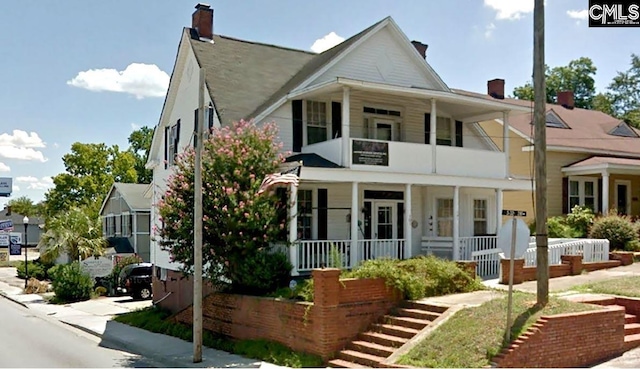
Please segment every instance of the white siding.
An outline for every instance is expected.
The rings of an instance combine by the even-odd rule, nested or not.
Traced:
[[[311,83],[313,85],[332,80],[338,77],[342,77],[366,81],[384,83],[408,87],[412,86],[433,89],[438,89],[433,76],[429,76],[426,65],[420,65],[414,56],[409,53],[411,50],[402,45],[403,40],[387,26],[369,38]]]
[[[292,151],[293,145],[292,111],[291,102],[288,101],[258,123],[259,124],[270,122],[275,122],[278,127],[278,138],[283,144],[283,152]]]
[[[194,130],[194,111],[198,108],[199,90],[199,67],[195,56],[189,46],[183,70],[177,70],[172,78],[179,78],[173,110],[163,112],[168,117],[165,121],[167,126],[174,126],[180,118],[180,135],[178,152],[182,152],[188,146],[192,146],[191,136]],[[164,126],[158,126],[158,131],[161,135],[161,144],[155,158],[160,164],[153,169],[153,183],[154,189],[153,204],[157,203],[167,188],[166,181],[173,168],[164,169],[164,146],[166,141]],[[161,227],[156,208],[152,206],[151,214],[152,218],[151,262],[161,267],[175,270],[179,269],[179,264],[169,262],[169,252],[160,250],[158,243],[154,241],[153,226]],[[217,113],[214,117],[214,124],[219,127],[220,123]],[[211,102],[209,95],[205,92],[205,106]]]

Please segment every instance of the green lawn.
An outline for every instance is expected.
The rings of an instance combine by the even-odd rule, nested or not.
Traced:
[[[251,340],[233,341],[227,338],[215,335],[205,330],[203,336],[203,345],[208,347],[283,366],[292,367],[323,367],[323,361],[320,357],[308,354],[295,352],[283,345],[275,342],[260,340]],[[168,320],[170,313],[152,307],[117,316],[115,320],[119,322],[154,332],[177,337],[187,341],[192,341],[192,327],[181,323],[174,323]]]
[[[572,290],[589,293],[594,293],[609,294],[632,297],[640,297],[640,276],[635,276],[633,277],[626,277],[585,284],[573,287]]]
[[[495,299],[477,307],[467,308],[457,313],[400,359],[398,363],[417,367],[476,368],[490,365],[490,359],[499,353],[503,347],[508,344],[504,340],[504,336],[506,324],[507,300],[505,293],[505,298]],[[592,310],[598,308],[591,305],[576,303],[552,297],[546,307],[541,310],[535,306],[536,296],[532,294],[514,292],[512,338],[513,340],[522,333],[542,315],[547,315]]]

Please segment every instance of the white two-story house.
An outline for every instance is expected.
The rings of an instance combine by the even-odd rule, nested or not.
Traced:
[[[469,259],[472,251],[494,247],[501,222],[502,199],[505,191],[531,190],[531,181],[511,177],[509,169],[509,134],[503,134],[503,152],[476,122],[501,118],[505,132],[509,131],[509,116],[530,113],[530,108],[505,102],[502,96],[483,98],[452,90],[430,66],[425,57],[427,45],[409,40],[392,18],[386,18],[321,54],[213,34],[213,9],[199,3],[194,13],[192,26],[183,30],[168,93],[154,137],[148,165],[154,172],[154,202],[163,194],[174,155],[188,145],[194,129],[194,115],[198,106],[199,68],[206,69],[205,102],[211,109],[210,125],[226,125],[241,119],[254,119],[258,123],[276,121],[285,151],[294,152],[288,161],[302,162],[299,187],[291,189],[292,201],[288,251],[296,275],[327,264],[331,248],[336,246],[346,267],[353,267],[363,260],[382,257],[403,258],[429,253],[452,259]],[[152,242],[152,261],[161,268],[176,270],[167,253]],[[159,227],[158,216],[152,207],[152,222]]]

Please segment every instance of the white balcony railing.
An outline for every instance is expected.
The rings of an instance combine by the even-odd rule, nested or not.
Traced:
[[[322,157],[339,165],[342,165],[342,139],[338,138],[327,141],[316,143],[302,147],[302,153],[314,153]]]
[[[466,176],[484,178],[505,178],[505,154],[501,152],[456,147],[442,146],[438,146],[436,154],[436,173],[446,175]]]

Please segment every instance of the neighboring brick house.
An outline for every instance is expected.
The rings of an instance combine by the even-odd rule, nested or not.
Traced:
[[[574,205],[588,206],[598,213],[607,213],[611,210],[634,216],[640,216],[640,131],[622,121],[602,112],[575,107],[573,94],[570,90],[558,93],[557,104],[546,103],[547,171],[547,202],[549,217],[567,214]],[[487,99],[500,100],[530,108],[530,113],[511,117],[509,121],[511,172],[514,178],[534,178],[534,155],[533,102],[508,98],[498,99],[489,96],[492,91],[487,95],[463,92],[471,96],[481,96]],[[533,211],[532,184],[529,190],[504,193],[504,207],[528,211],[528,221],[533,219]],[[480,122],[481,126],[502,150],[503,122],[497,119]],[[493,80],[488,89],[498,91],[497,95],[504,96],[504,80]]]
[[[154,135],[147,165],[153,172],[153,203],[165,193],[167,178],[173,172],[175,155],[191,145],[197,113],[199,92],[204,87],[204,104],[209,106],[206,123],[209,128],[229,125],[234,121],[254,118],[257,123],[276,122],[285,151],[294,152],[287,161],[302,162],[299,187],[291,187],[290,227],[287,231],[288,251],[295,275],[304,274],[327,263],[331,244],[338,247],[348,268],[354,267],[364,260],[382,257],[406,258],[423,253],[433,253],[450,259],[466,259],[477,247],[494,247],[500,225],[503,193],[529,189],[529,181],[510,178],[509,155],[501,151],[477,123],[480,119],[498,118],[527,113],[529,108],[506,101],[462,94],[448,87],[426,60],[427,45],[417,41],[410,41],[391,17],[385,18],[330,49],[318,54],[286,47],[238,39],[213,33],[213,9],[204,4],[198,4],[192,18],[192,26],[183,30],[166,98]],[[151,259],[165,291],[154,291],[154,300],[164,299],[171,292],[178,296],[177,284],[184,283],[185,292],[190,289],[188,280],[180,278],[179,267],[157,241],[152,241]],[[162,227],[159,216],[152,206],[152,226]],[[199,83],[199,68],[206,69],[205,87]]]
[[[101,219],[103,234],[109,243],[108,247],[113,248],[116,253],[126,254],[134,252],[146,262],[150,262],[150,228],[151,192],[149,184],[114,183],[106,196],[99,213]]]

